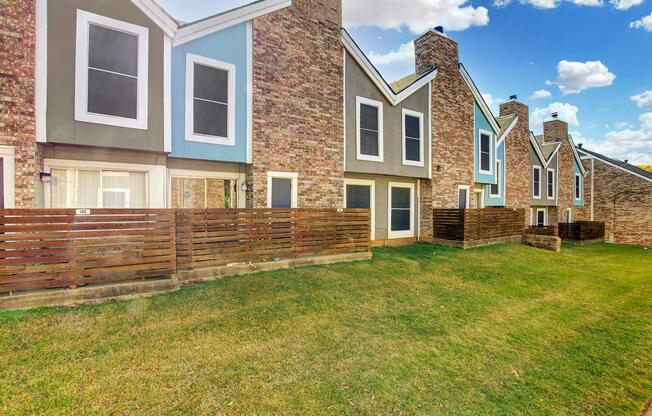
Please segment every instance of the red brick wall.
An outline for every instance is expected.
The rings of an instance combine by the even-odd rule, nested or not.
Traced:
[[[593,180],[594,186],[592,193],[591,186],[592,176],[590,171],[584,182],[585,207],[576,211],[576,220],[591,220],[591,200],[593,196],[593,220],[605,222],[607,236],[612,238],[614,243],[639,245],[652,247],[652,183],[595,159],[594,164]],[[584,160],[584,165],[587,170],[591,170],[591,160]]]
[[[529,151],[530,145],[529,112],[528,106],[516,100],[511,100],[500,105],[500,116],[514,115],[518,115],[518,121],[516,125],[508,135],[505,140],[506,148],[506,206],[512,208],[521,208],[526,210],[526,225],[530,224],[529,212],[531,193],[531,182],[530,173],[531,167]]]
[[[432,91],[433,169],[433,175],[431,191],[433,208],[458,208],[458,185],[466,185],[471,187],[470,201],[473,205],[474,165],[473,149],[474,107],[474,99],[459,70],[458,46],[456,42],[434,31],[430,31],[415,41],[416,67],[418,72],[431,65],[438,67],[438,74],[433,82]]]
[[[33,208],[35,198],[36,160],[34,92],[35,81],[35,0],[13,0],[0,2],[0,145],[15,146],[15,206],[19,208]]]
[[[295,0],[289,8],[255,19],[253,25],[253,163],[248,175],[250,196],[249,204],[255,207],[265,207],[267,203],[267,171],[298,172],[299,207],[339,208],[343,206],[344,151],[343,128],[343,47],[340,40],[342,16],[341,0]]]
[[[575,162],[573,149],[568,136],[568,124],[560,120],[553,120],[544,123],[544,138],[547,143],[554,142],[561,142],[561,146],[559,150],[558,157],[559,164],[557,173],[558,179],[558,201],[557,208],[550,216],[550,225],[556,225],[560,222],[568,222],[567,209],[572,208],[576,210],[573,203],[574,197],[574,164]]]

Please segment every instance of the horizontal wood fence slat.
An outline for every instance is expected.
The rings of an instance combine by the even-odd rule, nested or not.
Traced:
[[[579,221],[580,222],[568,223],[559,223],[559,237],[563,240],[585,241],[599,239],[603,239],[605,236],[605,222]]]
[[[370,251],[370,210],[271,209],[143,210],[92,209],[88,215],[78,215],[76,210],[49,209],[17,210],[0,210],[0,293],[70,287],[101,283],[109,283],[137,279],[168,277],[176,274],[178,269],[192,269],[280,259],[291,259],[310,256]]]
[[[525,210],[521,209],[497,208],[487,208],[483,209],[433,209],[433,230],[435,239],[462,241],[473,241],[522,235],[524,230]]]

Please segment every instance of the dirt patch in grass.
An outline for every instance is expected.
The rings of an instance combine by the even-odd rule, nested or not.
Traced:
[[[641,416],[648,416],[652,415],[652,397],[650,397],[644,406],[642,411]]]

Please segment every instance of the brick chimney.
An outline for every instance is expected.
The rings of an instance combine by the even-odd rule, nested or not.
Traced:
[[[501,118],[502,117],[512,115],[517,115],[519,120],[518,124],[515,128],[523,130],[527,133],[529,132],[529,107],[525,104],[519,101],[517,95],[510,96],[510,100],[504,103],[500,104],[500,110],[499,114]]]
[[[550,143],[564,141],[568,139],[568,123],[565,122],[559,119],[557,113],[553,113],[551,120],[544,122],[544,141]]]
[[[456,42],[445,36],[441,27],[437,27],[425,33],[414,41],[415,46],[416,70],[417,74],[428,68],[434,66],[438,68],[439,75],[449,76],[454,73],[458,74],[459,57],[458,46]]]

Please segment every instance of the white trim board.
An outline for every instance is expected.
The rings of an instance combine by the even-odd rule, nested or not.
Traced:
[[[0,159],[3,159],[3,182],[4,208],[10,209],[15,207],[15,148],[12,146],[8,146],[0,145]]]
[[[283,172],[267,171],[267,208],[272,209],[272,185],[273,179],[290,179],[292,188],[291,203],[291,209],[298,208],[298,173],[292,172]]]
[[[470,207],[470,197],[471,187],[468,185],[459,185],[457,189],[457,204],[459,209],[459,195],[461,190],[466,190],[466,199],[465,204],[466,208],[464,209],[469,209]]]
[[[504,188],[503,182],[504,184],[504,173],[502,167],[502,159],[497,159],[495,164],[496,166],[496,173],[497,183],[492,185],[492,184],[488,185],[489,187],[489,199],[502,199]],[[494,185],[498,186],[498,193],[493,195],[492,191],[492,186]]]
[[[515,117],[511,124],[508,127],[498,139],[496,145],[497,147],[501,145],[505,139],[517,124],[519,119],[518,117]]]
[[[35,8],[36,38],[35,55],[36,53],[35,72],[35,134],[37,143],[46,143],[47,111],[47,69],[48,64],[47,53],[48,44],[47,23],[47,14],[48,0],[36,0]]]
[[[495,163],[497,148],[495,140],[494,141],[495,136],[492,132],[482,129],[478,129],[478,146],[479,146],[477,150],[478,154],[478,172],[483,175],[493,175],[493,166]],[[482,170],[482,136],[489,136],[489,170]],[[492,151],[492,144],[494,145],[493,152]]]
[[[416,236],[415,229],[415,213],[416,209],[415,194],[415,184],[402,182],[388,182],[388,193],[387,197],[388,203],[387,230],[387,235],[388,239],[409,238]],[[410,190],[410,229],[405,231],[393,231],[391,226],[392,222],[392,188],[401,188]]]
[[[178,29],[178,23],[172,18],[153,0],[131,0],[133,4],[137,6],[144,13],[164,31],[166,35],[173,37]]]
[[[358,96],[356,98],[356,156],[357,160],[373,162],[384,162],[384,127],[383,104],[382,102]],[[361,112],[360,110],[362,105],[374,107],[378,109],[378,155],[376,156],[364,154],[361,153],[361,137],[360,133],[361,129]]]
[[[584,160],[597,160],[608,165],[621,170],[627,173],[647,181],[652,182],[652,179],[646,177],[639,174],[626,169],[597,156],[590,154],[586,152],[579,148],[579,152],[586,156],[585,157]]]
[[[246,191],[242,191],[242,185],[246,180],[245,173],[228,172],[206,171],[193,170],[175,169],[168,169],[168,178],[167,182],[168,198],[167,197],[168,208],[172,207],[172,192],[171,188],[172,184],[172,178],[201,179],[216,179],[233,180],[238,181],[238,195],[237,208],[246,208]]]
[[[371,220],[371,240],[374,241],[375,239],[376,218],[375,203],[375,180],[351,179],[344,178],[344,185],[345,186],[344,193],[344,207],[347,208],[347,194],[346,189],[347,185],[358,186],[370,186],[370,194],[371,202],[370,200]]]
[[[557,143],[557,147],[551,154],[548,160],[546,160],[541,152],[540,147],[533,133],[530,131],[530,141],[537,156],[541,162],[544,168],[548,167],[550,162],[558,152],[561,147],[561,142]]]
[[[549,200],[554,200],[556,199],[557,179],[556,170],[553,168],[547,168],[546,171],[546,199]],[[553,177],[552,186],[553,186],[552,191],[552,196],[550,196],[550,173],[552,173]]]
[[[481,94],[472,80],[469,73],[466,70],[463,65],[459,65],[459,70],[462,76],[462,77],[473,94],[476,102],[478,103],[481,110],[490,124],[492,128],[495,132],[500,132],[500,127],[497,122],[494,115],[488,107]]]
[[[424,150],[424,143],[425,139],[424,134],[424,115],[423,113],[403,108],[402,111],[402,161],[403,165],[407,166],[424,167],[425,163],[424,162],[425,157]],[[407,152],[407,146],[406,125],[405,120],[407,116],[419,119],[419,147],[420,161],[406,160]]]
[[[424,86],[432,81],[437,75],[436,69],[421,78],[409,87],[397,94],[393,90],[384,79],[346,31],[342,29],[342,42],[346,50],[358,64],[392,106],[396,106]]]
[[[531,182],[532,186],[532,199],[543,199],[542,192],[542,175],[543,170],[541,166],[532,165],[532,170]],[[534,172],[538,170],[539,174],[538,195],[535,194],[535,189]]]

